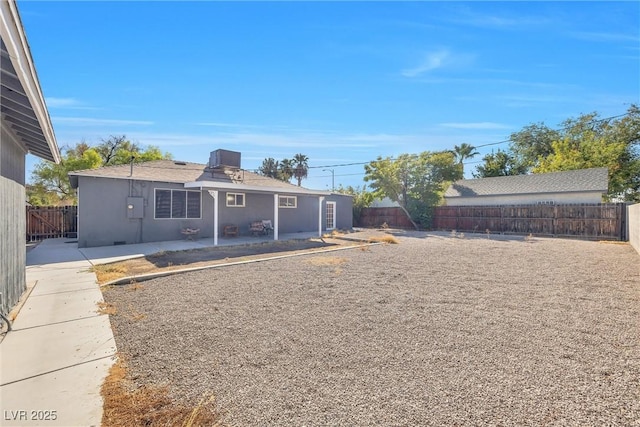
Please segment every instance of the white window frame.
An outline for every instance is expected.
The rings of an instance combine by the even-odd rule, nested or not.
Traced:
[[[297,196],[279,196],[278,200],[278,204],[279,208],[286,208],[293,209],[297,208]],[[291,201],[293,201],[293,205],[288,204]],[[283,204],[283,199],[285,202],[284,206]]]
[[[227,207],[231,207],[244,208],[246,205],[246,194],[244,193],[231,192],[227,192],[225,196],[225,200],[226,204]],[[242,204],[238,204],[237,202],[238,196],[242,196]],[[230,196],[233,197],[233,204],[230,204]]]
[[[162,188],[154,188],[154,220],[177,220],[198,219],[202,219],[202,193],[199,191],[186,190],[182,189]],[[170,199],[169,210],[170,216],[167,218],[157,218],[157,191],[170,191],[171,196]],[[185,192],[185,217],[172,217],[173,192]],[[188,214],[189,211],[188,206],[188,193],[198,194],[199,200],[199,211],[197,217],[189,217]]]

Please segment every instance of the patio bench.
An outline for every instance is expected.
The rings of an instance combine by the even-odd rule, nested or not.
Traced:
[[[250,232],[254,235],[269,235],[269,233],[273,231],[273,227],[270,220],[261,220],[259,221],[255,221],[251,222],[249,228]]]
[[[185,235],[187,240],[195,240],[200,230],[199,229],[185,228],[181,230],[181,234]]]
[[[238,234],[238,226],[236,225],[225,225],[223,229],[223,236],[226,237],[236,237]]]

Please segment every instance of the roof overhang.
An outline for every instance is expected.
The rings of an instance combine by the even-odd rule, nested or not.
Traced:
[[[0,5],[0,111],[2,120],[24,146],[29,153],[50,161],[60,162],[60,153],[33,61],[22,23],[14,0],[1,0]]]
[[[244,191],[242,192],[257,193],[296,195],[323,196],[328,196],[332,194],[330,191],[312,190],[300,187],[285,188],[279,187],[255,186],[239,183],[230,183],[211,181],[196,181],[194,182],[188,182],[184,184],[185,188],[205,190]]]

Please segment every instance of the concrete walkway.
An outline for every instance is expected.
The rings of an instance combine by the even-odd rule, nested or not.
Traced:
[[[97,314],[98,302],[104,301],[95,276],[87,270],[92,266],[78,249],[76,243],[66,243],[70,239],[51,239],[43,242],[27,254],[27,283],[32,289],[13,324],[13,328],[0,344],[0,415],[3,426],[28,426],[37,425],[60,426],[100,426],[102,414],[101,385],[114,359],[116,347],[108,316]]]
[[[78,249],[76,242],[71,239],[46,239],[27,254],[26,278],[30,292],[13,323],[13,330],[6,334],[0,345],[0,426],[100,426],[103,406],[100,388],[114,361],[116,346],[108,316],[98,314],[98,303],[104,301],[95,274],[89,271],[92,265],[148,255],[162,251],[194,249],[213,246],[213,238],[192,241],[175,241]],[[237,245],[272,240],[272,236],[219,239],[219,246]],[[318,236],[316,232],[279,235],[279,240],[304,239]]]

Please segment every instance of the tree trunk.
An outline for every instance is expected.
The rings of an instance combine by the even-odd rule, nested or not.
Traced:
[[[412,223],[416,230],[420,230],[419,229],[418,225],[414,222],[406,208],[401,204],[399,202],[400,207],[406,215],[410,222]]]

